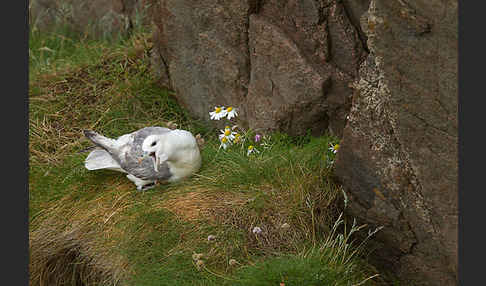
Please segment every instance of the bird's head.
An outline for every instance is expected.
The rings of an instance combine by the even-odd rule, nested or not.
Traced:
[[[153,160],[154,166],[155,171],[158,172],[158,167],[160,164],[160,162],[167,160],[167,156],[166,155],[165,156],[163,151],[164,147],[164,138],[160,135],[149,135],[144,141],[142,145],[142,150],[144,153],[144,157],[150,156]]]
[[[167,161],[171,165],[176,166],[182,164],[196,165],[198,169],[200,162],[200,157],[198,145],[194,136],[190,132],[183,130],[178,129],[159,135],[149,135],[144,141],[142,145],[142,150],[145,156],[149,156],[153,158],[155,171],[158,172],[158,167],[162,162]]]

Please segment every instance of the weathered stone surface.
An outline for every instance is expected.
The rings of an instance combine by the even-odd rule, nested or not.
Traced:
[[[353,25],[358,29],[361,40],[366,44],[367,38],[366,34],[361,27],[361,18],[366,14],[370,4],[370,0],[341,0],[346,10],[346,14]]]
[[[357,82],[348,124],[345,128],[340,151],[336,159],[336,173],[341,179],[350,198],[348,213],[373,225],[386,227],[371,242],[380,248],[373,253],[384,269],[391,269],[405,281],[419,285],[456,285],[457,281],[457,58],[457,1],[402,1],[372,0],[363,31],[367,32],[370,54],[359,70],[361,80]]]
[[[154,35],[154,56],[160,59],[163,64],[160,68],[161,81],[174,90],[179,102],[189,110],[195,116],[202,119],[209,120],[209,111],[217,105],[235,105],[240,107],[240,116],[245,118],[245,109],[243,104],[245,100],[249,78],[248,36],[247,32],[249,15],[253,7],[252,1],[218,1],[214,0],[197,2],[185,0],[167,0],[163,1],[152,1],[153,15],[152,19],[156,27]]]
[[[255,130],[281,130],[289,133],[306,131],[306,127],[312,126],[311,132],[320,132],[327,129],[328,120],[325,111],[327,110],[326,97],[331,85],[331,71],[320,73],[309,65],[294,42],[289,39],[279,28],[269,23],[259,15],[250,15],[250,30],[251,72],[247,106],[249,122],[249,127]]]
[[[143,17],[146,10],[143,0],[84,0],[80,1],[76,0],[34,0],[30,2],[29,10],[30,14],[30,24],[31,28],[43,30],[50,30],[62,26],[68,27],[75,31],[85,33],[91,36],[99,37],[115,35],[119,33],[126,33],[131,29],[136,21],[143,21]]]
[[[356,78],[360,61],[364,58],[364,49],[358,37],[357,32],[346,17],[341,4],[306,0],[307,1],[267,1],[256,14],[250,16],[249,43],[251,70],[247,101],[248,121],[251,128],[267,131],[278,130],[294,135],[302,135],[309,131],[315,135],[321,134],[329,129],[333,134],[340,136],[344,127],[345,117],[349,110],[351,90],[348,85]]]
[[[351,90],[348,85],[357,77],[359,65],[366,54],[357,31],[347,18],[343,6],[337,1],[292,0],[284,1],[205,1],[200,3],[184,0],[151,1],[154,12],[151,17],[156,27],[154,34],[155,47],[153,57],[161,83],[173,89],[179,101],[200,119],[209,120],[208,112],[216,105],[237,106],[240,110],[239,118],[244,126],[265,131],[276,130],[285,131],[291,134],[304,134],[309,129],[315,134],[323,134],[328,128],[333,134],[341,135],[350,105]]]

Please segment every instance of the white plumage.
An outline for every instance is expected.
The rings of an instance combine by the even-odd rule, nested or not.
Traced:
[[[119,163],[114,160],[108,152],[102,149],[96,149],[91,152],[88,156],[85,161],[85,166],[88,170],[92,170],[107,169],[122,172],[126,172],[126,171],[122,169]]]
[[[107,169],[127,173],[127,178],[134,182],[138,190],[145,190],[152,187],[157,182],[175,182],[183,179],[198,171],[201,165],[201,158],[199,148],[195,137],[189,131],[177,129],[173,130],[161,127],[146,127],[131,133],[121,136],[116,139],[111,139],[89,130],[84,131],[85,136],[99,147],[92,151],[87,157],[85,161],[85,167],[89,170]]]

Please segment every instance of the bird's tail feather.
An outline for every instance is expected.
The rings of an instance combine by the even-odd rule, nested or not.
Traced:
[[[98,146],[109,150],[112,148],[115,148],[116,141],[114,140],[101,135],[91,130],[83,130],[84,135],[91,141]]]
[[[87,157],[85,161],[85,167],[89,170],[108,169],[123,172],[125,172],[121,167],[118,162],[115,161],[107,151],[100,149],[96,149],[91,152]]]

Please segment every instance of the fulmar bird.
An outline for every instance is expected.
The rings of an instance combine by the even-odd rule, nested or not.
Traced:
[[[89,154],[85,161],[85,167],[89,170],[108,169],[127,173],[127,178],[137,186],[137,190],[146,190],[154,186],[156,182],[175,182],[187,177],[198,171],[201,165],[201,158],[199,148],[196,139],[191,132],[179,129],[172,130],[164,127],[146,127],[134,132],[120,136],[116,139],[110,139],[90,130],[84,130],[84,135],[98,147]]]

